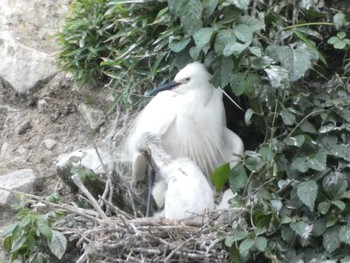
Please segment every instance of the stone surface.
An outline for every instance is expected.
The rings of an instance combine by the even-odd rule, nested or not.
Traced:
[[[57,141],[49,138],[47,140],[46,138],[43,142],[45,146],[48,150],[51,150],[57,143]]]
[[[4,175],[0,176],[1,183],[1,187],[11,190],[19,191],[27,193],[31,193],[32,191],[37,177],[31,169],[23,169]],[[9,206],[18,203],[19,201],[18,197],[14,194],[4,190],[0,190],[0,206]]]
[[[82,115],[89,125],[93,130],[97,129],[100,125],[104,123],[105,119],[105,116],[103,111],[96,109],[90,106],[83,103],[79,105],[78,110]]]
[[[58,70],[55,65],[55,60],[53,56],[24,45],[19,42],[10,32],[0,32],[0,55],[1,59],[0,68],[0,77],[9,83],[18,93],[25,94],[30,93],[30,90],[41,82],[46,80],[54,75]]]

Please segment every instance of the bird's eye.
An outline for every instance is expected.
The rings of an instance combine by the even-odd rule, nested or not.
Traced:
[[[192,79],[189,77],[184,80],[187,82],[188,82]]]

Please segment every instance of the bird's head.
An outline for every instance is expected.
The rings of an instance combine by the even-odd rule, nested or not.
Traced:
[[[209,81],[211,76],[208,72],[203,64],[199,62],[195,62],[187,65],[181,70],[178,72],[173,81],[161,85],[155,89],[147,93],[149,96],[153,96],[162,91],[169,90],[175,90],[180,93],[185,93],[191,90],[200,88],[211,87]]]

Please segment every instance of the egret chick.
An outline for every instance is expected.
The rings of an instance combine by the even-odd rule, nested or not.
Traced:
[[[165,218],[170,219],[179,220],[189,218],[197,215],[201,215],[206,211],[214,210],[214,193],[206,178],[197,165],[187,157],[181,157],[174,159],[164,151],[160,138],[148,133],[146,133],[139,138],[138,145],[139,151],[148,159],[152,166],[164,180],[159,182],[166,185],[165,201],[163,214]],[[157,201],[159,197],[153,192],[154,197]]]
[[[211,76],[207,71],[204,65],[198,62],[188,64],[177,74],[172,82],[163,85],[148,93],[155,96],[142,111],[137,118],[127,141],[128,152],[131,157],[132,167],[132,175],[134,182],[143,180],[146,173],[147,163],[146,158],[137,150],[136,143],[140,137],[146,132],[154,134],[160,137],[162,145],[166,153],[173,158],[182,157],[189,157],[201,170],[208,178],[213,171],[219,166],[230,161],[232,167],[237,163],[239,159],[238,155],[242,154],[243,150],[243,144],[241,138],[226,127],[225,111],[222,99],[222,93],[220,89],[216,89],[209,83]]]

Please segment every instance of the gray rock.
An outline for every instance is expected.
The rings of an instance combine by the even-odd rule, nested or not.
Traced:
[[[43,142],[45,146],[48,150],[52,150],[52,149],[57,143],[58,142],[52,139],[45,139]]]
[[[26,133],[30,128],[31,130],[32,126],[30,122],[28,121],[27,121],[23,123],[16,128],[16,133],[20,135]]]
[[[32,169],[23,169],[4,175],[0,176],[1,183],[1,187],[6,189],[28,193],[32,192],[35,183],[37,178]],[[0,205],[4,206],[8,206],[19,203],[18,197],[14,194],[4,190],[0,190]]]
[[[81,149],[67,154],[63,154],[58,157],[56,166],[58,175],[65,184],[70,188],[72,192],[76,192],[77,188],[71,179],[71,171],[72,167],[79,167],[85,169],[92,170],[96,175],[100,175],[105,173],[105,172],[96,152],[95,149]],[[113,161],[112,157],[108,153],[108,152],[100,148],[98,151],[100,155],[102,160],[108,171],[107,172],[111,171],[113,167]]]
[[[80,113],[88,123],[92,130],[93,129],[94,130],[98,128],[105,120],[104,118],[105,118],[103,111],[99,110],[87,105],[82,103],[82,104],[79,105],[78,110]]]
[[[0,77],[9,83],[18,93],[25,94],[30,93],[30,90],[42,81],[46,80],[54,75],[58,71],[55,65],[55,61],[54,57],[45,53],[26,46],[21,43],[8,32],[0,32],[0,55],[1,59],[0,68]]]

